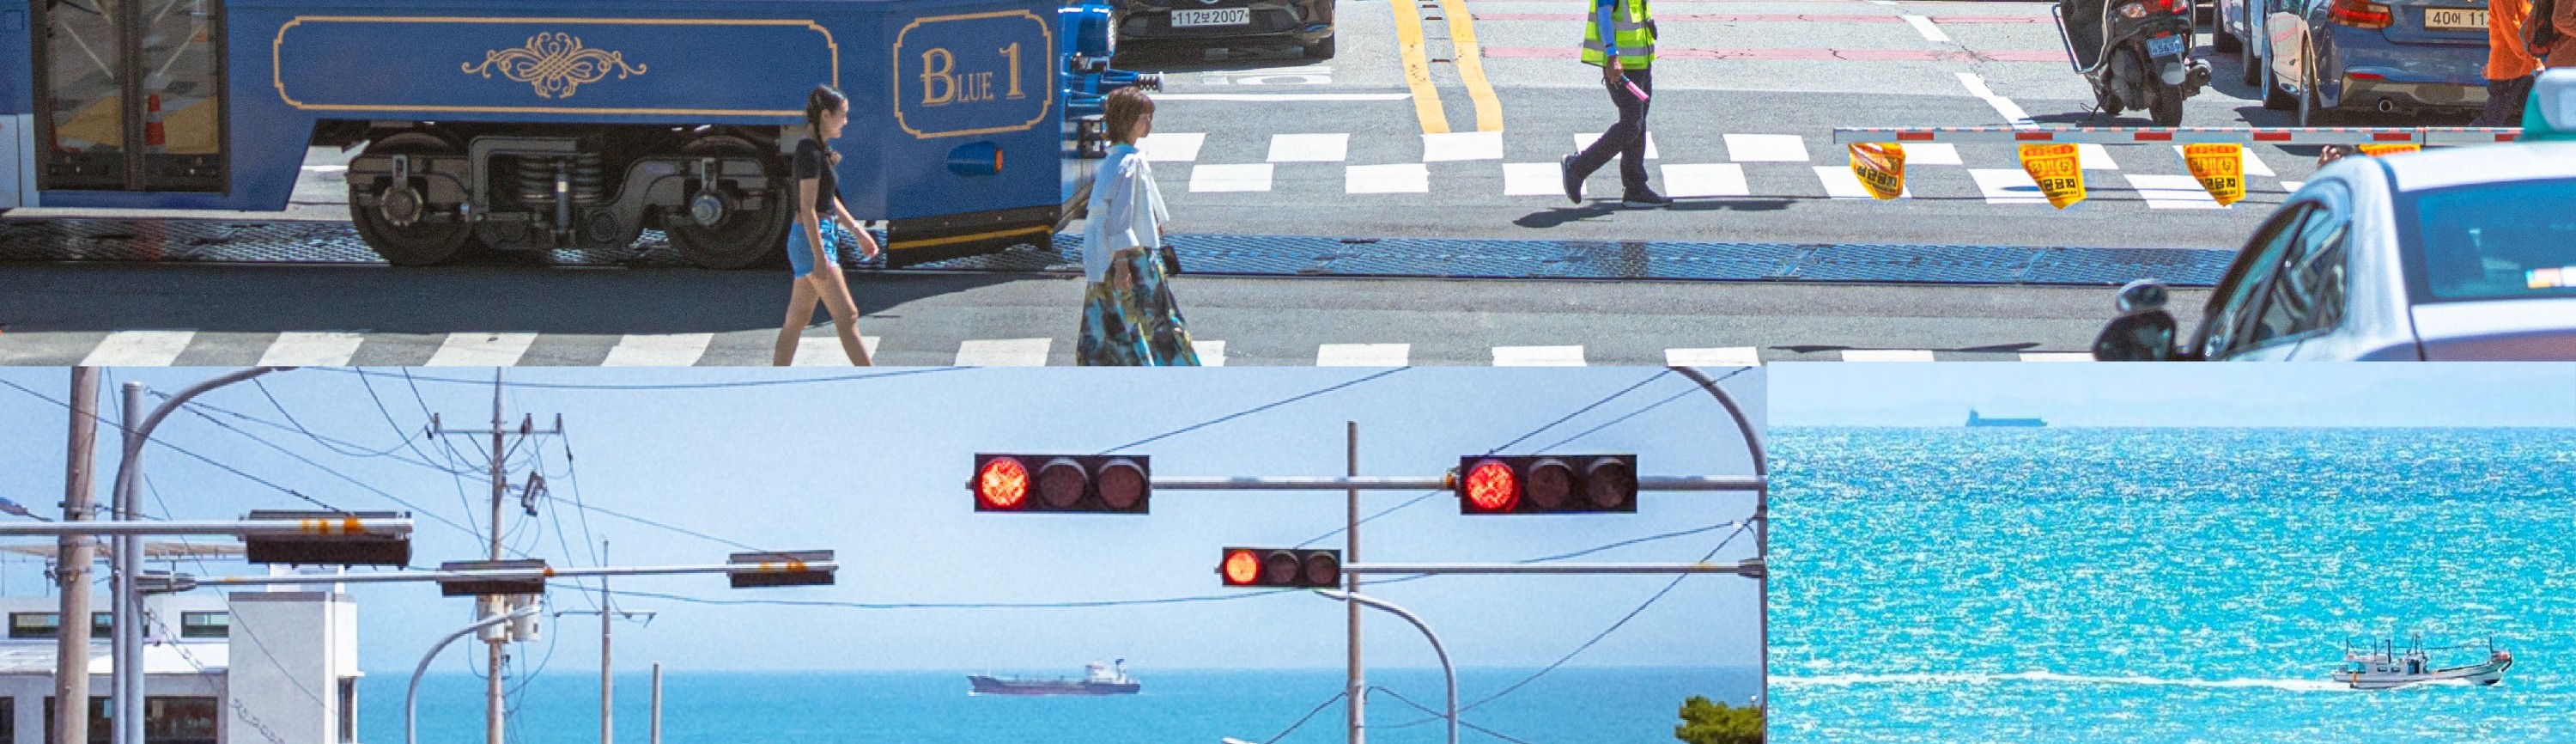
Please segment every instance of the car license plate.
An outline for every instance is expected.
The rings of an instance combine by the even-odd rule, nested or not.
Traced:
[[[2179,56],[2184,53],[2189,37],[2181,35],[2171,35],[2163,37],[2150,39],[2148,43],[2150,58],[2160,58],[2172,56]]]
[[[1224,9],[1182,10],[1172,10],[1171,26],[1178,28],[1189,27],[1247,25],[1250,21],[1250,8],[1226,8]]]
[[[2485,30],[2488,25],[2488,11],[2471,9],[2448,9],[2435,8],[2426,10],[2425,27],[2429,30]]]

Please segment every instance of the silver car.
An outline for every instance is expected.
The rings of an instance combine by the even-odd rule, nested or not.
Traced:
[[[2576,71],[2569,71],[2542,124],[2526,131],[2525,142],[2452,148],[2379,158],[2348,156],[2318,172],[2254,233],[2212,293],[2196,333],[2179,346],[2161,286],[2143,283],[2122,290],[2123,312],[2095,343],[2096,358],[2115,360],[2576,360],[2576,140],[2576,120]]]

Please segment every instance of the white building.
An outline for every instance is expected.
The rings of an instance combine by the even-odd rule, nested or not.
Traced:
[[[236,592],[228,595],[203,590],[147,597],[144,664],[146,679],[146,744],[333,744],[355,742],[357,661],[355,603],[347,594],[315,591]],[[44,597],[0,597],[0,612],[5,612],[7,635],[0,642],[0,744],[42,744],[48,740],[55,680],[59,599]],[[110,742],[106,705],[113,690],[108,597],[94,598],[90,651],[91,743]]]

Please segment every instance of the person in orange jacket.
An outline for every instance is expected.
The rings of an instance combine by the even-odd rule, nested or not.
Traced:
[[[2544,64],[2552,69],[2576,67],[2576,0],[2556,0],[2551,18],[2546,21],[2557,29],[2560,40],[2547,53]]]
[[[2531,11],[2531,0],[2491,0],[2488,4],[2488,28],[2490,39],[2490,55],[2484,70],[2488,95],[2484,110],[2471,126],[2498,127],[2515,127],[2520,125],[2523,111],[2539,67],[2539,60],[2529,53],[2524,42],[2525,24]]]

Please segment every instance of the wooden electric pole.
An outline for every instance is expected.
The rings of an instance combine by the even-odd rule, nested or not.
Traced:
[[[66,535],[58,543],[56,574],[61,591],[57,630],[57,664],[51,744],[88,744],[91,591],[89,573],[94,558],[91,537]],[[89,520],[92,501],[99,373],[94,367],[76,367],[71,370],[71,412],[67,453],[67,474],[64,506],[66,522]]]

